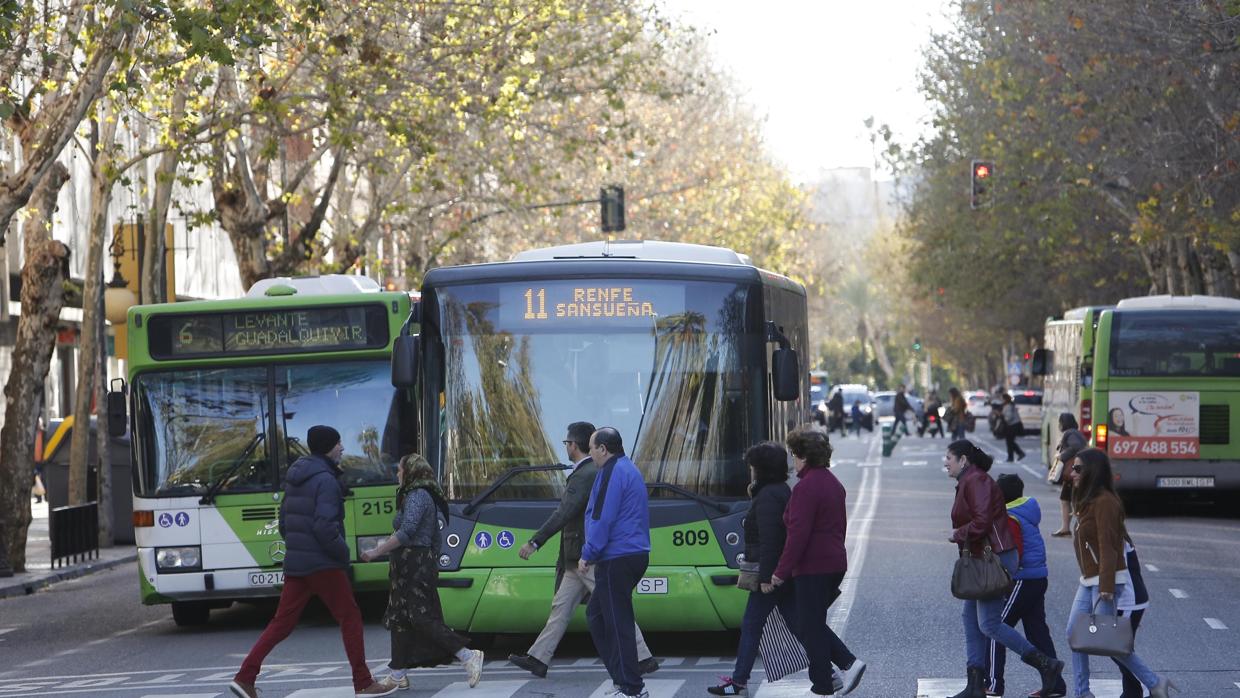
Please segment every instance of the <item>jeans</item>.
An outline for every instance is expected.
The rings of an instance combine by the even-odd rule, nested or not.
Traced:
[[[363,621],[346,572],[341,568],[316,572],[304,577],[286,576],[276,613],[243,662],[234,680],[247,684],[254,684],[260,671],[262,662],[277,644],[289,636],[296,625],[302,612],[312,596],[318,596],[340,626],[345,650],[352,669],[352,678],[355,691],[364,690],[374,682],[364,655]]]
[[[988,664],[989,640],[995,640],[1022,657],[1036,649],[1026,638],[1003,622],[1004,609],[1007,604],[1007,596],[998,599],[983,601],[967,600],[963,602],[962,618],[965,632],[967,666],[985,670]],[[998,554],[999,560],[1010,574],[1015,571],[1018,559],[1018,552],[1014,549]]]
[[[1068,629],[1069,633],[1077,617],[1090,613],[1098,599],[1098,587],[1080,585],[1078,589],[1068,618]],[[1125,656],[1113,658],[1116,662],[1133,674],[1138,681],[1148,688],[1154,687],[1160,678],[1134,653]],[[1090,676],[1089,655],[1072,651],[1072,659],[1075,695],[1080,696],[1090,691]],[[1112,615],[1116,614],[1114,601],[1103,601],[1097,604],[1097,614]],[[1116,584],[1115,597],[1121,596],[1123,589],[1123,584]]]
[[[1123,689],[1120,698],[1143,698],[1144,690],[1139,680],[1115,658],[1111,660],[1118,665],[1121,673]],[[1144,609],[1128,612],[1120,611],[1118,615],[1130,615],[1134,636],[1139,627],[1144,614]]]
[[[967,429],[963,424],[953,427],[951,437],[953,441],[957,441],[966,438]]]
[[[856,658],[827,624],[827,613],[830,606],[839,595],[844,573],[798,575],[794,579],[795,605],[799,618],[795,635],[804,647],[808,659],[812,693],[819,695],[834,695],[832,664],[844,668],[850,667]]]
[[[625,695],[639,695],[644,687],[638,664],[632,593],[648,567],[649,556],[646,552],[600,561],[595,564],[595,589],[587,606],[587,621],[593,641],[613,681]]]
[[[742,622],[739,645],[732,679],[735,684],[746,685],[750,678],[753,666],[758,655],[759,645],[766,622],[772,611],[777,607],[790,629],[793,629],[798,617],[796,613],[794,591],[795,581],[789,581],[776,588],[772,593],[767,594],[760,591],[750,592]]]

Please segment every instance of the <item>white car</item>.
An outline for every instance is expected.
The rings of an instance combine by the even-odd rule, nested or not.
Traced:
[[[1039,434],[1042,428],[1043,400],[1043,390],[1018,386],[1008,391],[1012,397],[1026,434]]]
[[[967,402],[967,408],[969,413],[978,419],[984,420],[988,419],[991,409],[991,399],[989,394],[985,391],[981,390],[967,392],[964,396]]]

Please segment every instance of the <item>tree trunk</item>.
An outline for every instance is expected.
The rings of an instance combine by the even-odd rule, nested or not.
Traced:
[[[866,330],[866,333],[874,350],[875,356],[880,368],[883,372],[890,383],[895,377],[895,370],[890,361],[886,353],[882,340],[872,322],[868,317],[862,316],[862,322]]]
[[[1171,295],[1176,295],[1178,286],[1176,282],[1175,271],[1177,266],[1176,261],[1177,257],[1173,239],[1167,239],[1164,243],[1165,252],[1163,256],[1163,265],[1166,277],[1167,293]]]
[[[1136,249],[1148,275],[1150,286],[1147,292],[1150,295],[1158,295],[1161,291],[1161,279],[1155,264],[1155,260],[1150,251],[1146,249],[1143,245],[1136,245]]]
[[[95,383],[95,399],[98,411],[96,434],[96,450],[99,457],[97,491],[98,505],[99,543],[100,547],[110,547],[114,544],[112,512],[112,474],[108,417],[106,407],[107,373],[106,330],[101,312],[96,323],[100,338],[99,349],[96,357],[97,375]]]
[[[1231,275],[1231,281],[1230,294],[1240,298],[1240,254],[1229,247],[1226,254],[1228,264],[1229,264]]]
[[[7,547],[9,564],[17,571],[24,571],[26,557],[25,544],[31,516],[29,505],[33,474],[34,440],[38,417],[37,405],[42,404],[45,382],[56,337],[56,331],[63,302],[63,285],[68,276],[69,249],[61,242],[50,239],[48,232],[55,209],[58,192],[69,177],[68,169],[56,162],[30,197],[34,205],[32,215],[24,225],[24,258],[21,295],[22,313],[18,321],[16,341],[12,351],[11,371],[5,387],[5,421],[0,434],[0,543]]]
[[[95,379],[99,348],[99,318],[102,295],[102,262],[104,242],[107,232],[108,206],[114,182],[111,151],[113,147],[117,120],[106,118],[107,111],[101,105],[99,121],[100,132],[96,145],[92,167],[91,202],[91,219],[88,241],[83,299],[83,317],[79,342],[77,383],[73,412],[76,422],[71,434],[69,478],[69,505],[79,505],[87,502],[87,480],[90,437],[89,422],[95,390]]]
[[[1201,271],[1200,266],[1197,262],[1192,243],[1186,235],[1181,235],[1176,237],[1176,246],[1177,262],[1180,272],[1185,295],[1200,295],[1203,291],[1203,285],[1201,281]]]
[[[154,192],[151,209],[144,238],[142,278],[146,282],[140,284],[141,294],[140,303],[147,304],[166,302],[170,294],[175,293],[175,289],[165,288],[169,250],[166,244],[165,231],[177,173],[182,155],[181,148],[173,148],[162,154],[155,172]],[[184,118],[190,84],[197,69],[192,69],[178,86],[172,101],[172,123],[178,123]]]

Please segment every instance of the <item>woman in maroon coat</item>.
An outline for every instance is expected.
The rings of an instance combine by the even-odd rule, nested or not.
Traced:
[[[797,637],[803,645],[808,659],[812,694],[817,695],[834,695],[831,664],[840,667],[844,694],[851,692],[858,684],[865,669],[865,663],[857,659],[826,623],[827,610],[840,593],[840,586],[847,568],[845,541],[846,529],[846,493],[841,483],[829,470],[832,451],[827,434],[803,427],[788,435],[787,444],[793,457],[798,479],[784,513],[784,520],[787,533],[783,552],[770,582],[775,586],[789,582],[793,584],[798,620]]]

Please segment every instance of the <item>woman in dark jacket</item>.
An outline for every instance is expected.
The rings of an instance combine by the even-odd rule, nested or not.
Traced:
[[[792,581],[798,619],[796,633],[808,656],[812,695],[834,695],[831,663],[842,668],[843,694],[855,689],[866,667],[865,663],[857,659],[826,623],[828,609],[837,596],[847,568],[846,535],[846,493],[840,482],[829,470],[832,451],[827,435],[809,428],[792,431],[787,440],[799,481],[793,491],[783,517],[786,530],[785,546],[771,579],[772,588]]]
[[[1116,598],[1124,595],[1125,587],[1131,583],[1124,546],[1127,535],[1122,502],[1114,491],[1112,471],[1108,456],[1097,448],[1088,448],[1079,453],[1070,473],[1075,482],[1074,512],[1077,518],[1077,525],[1074,535],[1074,548],[1081,573],[1080,584],[1069,615],[1068,628],[1070,632],[1077,617],[1094,611],[1102,616],[1116,614]],[[1168,698],[1170,688],[1177,688],[1168,678],[1158,676],[1134,652],[1114,659],[1150,690],[1150,698]],[[1089,655],[1073,651],[1072,658],[1076,696],[1091,696]]]
[[[455,658],[463,663],[471,689],[480,681],[484,652],[466,648],[466,640],[444,623],[438,592],[438,561],[441,545],[437,513],[447,522],[449,514],[445,499],[429,464],[420,455],[411,454],[402,458],[398,471],[397,512],[393,522],[394,533],[377,547],[361,554],[361,559],[369,562],[391,552],[389,602],[383,617],[384,626],[391,631],[391,673],[380,684],[388,688],[409,689],[408,670],[414,667],[432,667],[451,662]]]
[[[976,557],[981,557],[987,549],[995,554],[1011,575],[1017,570],[1018,554],[1009,523],[1005,500],[999,487],[988,473],[994,459],[968,440],[958,440],[948,446],[945,463],[948,476],[957,480],[955,500],[951,512],[952,534],[949,540]],[[964,600],[962,617],[965,631],[968,681],[965,689],[951,698],[986,698],[985,690],[988,644],[991,639],[1019,654],[1024,662],[1038,670],[1042,680],[1041,695],[1050,695],[1062,682],[1063,662],[1049,657],[1035,648],[1026,638],[1002,621],[1006,596],[987,601]]]
[[[1070,475],[1070,470],[1076,455],[1088,446],[1088,439],[1079,429],[1076,419],[1070,412],[1062,412],[1058,418],[1061,437],[1056,449],[1056,457],[1063,465],[1061,491],[1059,497],[1060,502],[1061,524],[1060,528],[1051,534],[1057,537],[1066,537],[1071,535],[1070,523],[1071,519],[1071,504],[1073,493],[1073,479]]]

